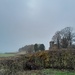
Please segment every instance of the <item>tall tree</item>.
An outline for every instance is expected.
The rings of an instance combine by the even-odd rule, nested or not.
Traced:
[[[34,47],[35,52],[39,51],[38,50],[38,44],[35,44]]]
[[[63,29],[62,28],[61,33],[64,38],[66,38],[67,42],[68,42],[68,46],[71,46],[75,38],[75,33],[73,33],[73,28],[71,27],[67,27]]]
[[[67,27],[61,30],[62,31],[57,31],[52,38],[52,41],[54,41],[55,45],[56,43],[59,49],[61,45],[63,47],[71,47],[73,42],[75,41],[75,33],[73,33],[73,28],[71,27]],[[68,45],[69,46],[67,46],[67,45]]]
[[[61,40],[61,45],[63,48],[67,48],[68,46],[68,42],[67,38],[64,38],[64,36]]]
[[[44,44],[40,44],[39,49],[39,50],[44,51],[45,49],[45,48]]]
[[[60,44],[61,38],[60,31],[57,31],[53,37],[52,36],[52,40],[55,41],[53,42],[57,44],[58,48],[60,48]]]

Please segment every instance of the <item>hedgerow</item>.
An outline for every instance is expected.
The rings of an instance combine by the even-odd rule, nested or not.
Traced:
[[[55,51],[42,51],[30,54],[22,55],[18,56],[20,57],[10,58],[9,60],[9,58],[1,60],[0,61],[0,71],[2,69],[6,69],[4,70],[8,69],[6,70],[13,73],[15,72],[16,73],[18,71],[30,70],[34,69],[35,71],[35,69],[50,68],[64,69],[68,69],[75,70],[75,51],[73,50],[59,50]]]

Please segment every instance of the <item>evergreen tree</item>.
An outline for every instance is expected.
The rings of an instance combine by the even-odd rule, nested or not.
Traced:
[[[38,44],[35,44],[34,47],[35,52],[39,51],[38,50]]]
[[[40,44],[39,49],[39,50],[44,51],[45,49],[45,48],[44,44]]]

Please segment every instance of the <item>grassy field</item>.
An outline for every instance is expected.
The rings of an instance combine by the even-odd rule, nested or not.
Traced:
[[[67,71],[63,70],[64,71],[58,70],[46,69],[42,70],[34,70],[30,71],[18,72],[18,75],[75,75],[75,72],[71,71]]]
[[[16,55],[13,53],[0,53],[0,57],[8,57]]]

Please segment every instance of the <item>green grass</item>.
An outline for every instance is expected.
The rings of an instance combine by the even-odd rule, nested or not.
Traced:
[[[16,55],[14,54],[10,54],[4,53],[0,53],[0,57],[8,57]]]
[[[46,69],[46,70],[41,71],[44,73],[42,74],[49,75],[75,75],[75,72],[71,71],[61,70],[63,71],[59,70]]]
[[[18,72],[18,75],[75,75],[75,72],[71,71],[70,72],[68,71],[54,70],[50,69],[46,69],[42,70],[34,70],[30,71]]]

